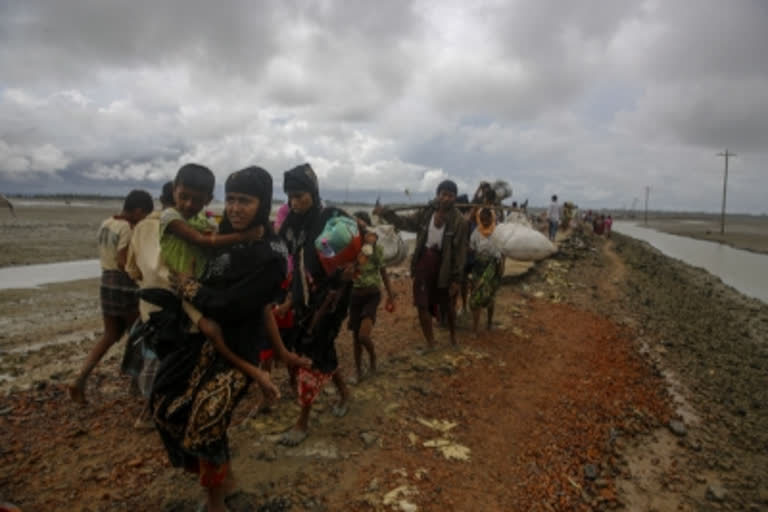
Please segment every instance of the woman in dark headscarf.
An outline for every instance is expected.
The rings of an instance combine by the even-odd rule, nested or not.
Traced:
[[[179,278],[179,288],[184,297],[202,312],[204,317],[198,324],[205,335],[181,335],[175,350],[162,359],[151,397],[154,418],[172,464],[200,474],[201,485],[207,488],[208,511],[225,510],[223,498],[231,483],[228,467],[230,457],[226,432],[234,409],[246,391],[251,380],[256,380],[267,394],[278,394],[267,375],[258,369],[258,336],[269,336],[280,356],[297,364],[296,356],[287,355],[279,336],[271,308],[286,272],[286,248],[268,227],[273,189],[271,176],[262,168],[250,167],[231,174],[225,183],[226,207],[220,227],[220,233],[238,232],[262,225],[266,235],[260,240],[239,243],[220,250],[208,263],[199,282],[184,275]]]
[[[298,354],[308,357],[312,362],[312,368],[300,368],[298,372],[298,399],[302,409],[296,425],[284,435],[280,443],[291,446],[297,445],[307,437],[308,422],[312,404],[326,382],[332,379],[341,397],[332,412],[337,416],[344,416],[348,409],[348,392],[342,376],[339,372],[335,341],[348,310],[353,272],[351,265],[330,275],[326,274],[319,260],[314,243],[329,219],[336,215],[347,215],[337,208],[323,208],[319,195],[317,177],[309,164],[303,164],[284,173],[284,189],[288,197],[291,210],[280,228],[280,236],[286,242],[293,264],[290,302],[294,312],[294,326],[292,330],[292,345]]]

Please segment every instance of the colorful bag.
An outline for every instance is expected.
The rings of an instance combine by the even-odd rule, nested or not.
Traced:
[[[355,261],[361,249],[362,243],[356,220],[342,215],[336,215],[328,220],[322,232],[315,240],[315,247],[321,263],[327,274],[332,274],[338,267]]]

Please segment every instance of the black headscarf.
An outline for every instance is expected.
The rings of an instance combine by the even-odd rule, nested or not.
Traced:
[[[304,163],[289,170],[284,173],[284,190],[287,195],[290,192],[309,192],[312,196],[316,203],[319,203],[319,189],[318,180],[316,174],[312,168],[308,163]]]
[[[225,193],[235,192],[254,196],[259,198],[259,208],[250,227],[261,225],[268,227],[273,193],[273,183],[271,175],[261,167],[255,166],[251,166],[232,173],[227,179],[225,183]],[[227,233],[231,233],[233,229],[225,211],[219,230],[222,234]]]
[[[300,245],[305,242],[299,234],[307,228],[315,224],[322,210],[322,205],[319,193],[318,180],[316,174],[310,165],[305,163],[284,172],[284,190],[287,194],[291,192],[308,192],[312,197],[313,204],[308,211],[300,214],[296,213],[291,210],[281,226],[280,231],[281,236],[286,237],[291,253],[298,249],[288,232],[292,232],[294,236]]]

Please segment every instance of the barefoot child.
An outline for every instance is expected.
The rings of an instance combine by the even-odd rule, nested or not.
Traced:
[[[483,308],[487,309],[487,328],[491,330],[495,301],[495,295],[500,284],[501,276],[502,254],[490,238],[495,228],[495,212],[489,208],[482,208],[477,214],[477,226],[470,238],[470,249],[474,254],[474,262],[472,271],[474,284],[470,300],[473,316],[473,328],[476,336],[478,332],[480,315]]]
[[[361,382],[363,378],[361,361],[363,348],[368,352],[370,373],[374,374],[376,370],[376,354],[371,335],[381,297],[380,287],[383,281],[387,294],[387,307],[391,309],[394,305],[394,298],[386,269],[383,263],[383,250],[377,243],[378,236],[372,231],[363,231],[364,244],[358,260],[360,270],[358,277],[354,280],[350,301],[348,327],[353,334],[354,355],[357,377],[357,382]],[[371,220],[366,212],[356,212],[355,216],[363,230],[371,225]]]
[[[124,270],[133,226],[153,211],[154,207],[151,195],[144,190],[133,190],[126,196],[121,213],[105,220],[101,225],[98,236],[99,249],[102,272],[100,294],[104,333],[99,341],[89,353],[77,378],[68,387],[69,395],[73,401],[84,404],[86,383],[88,377],[110,347],[119,340],[135,321],[138,316],[138,299],[136,285]]]

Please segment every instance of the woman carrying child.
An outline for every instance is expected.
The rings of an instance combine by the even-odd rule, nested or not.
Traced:
[[[363,234],[363,246],[359,259],[359,275],[354,279],[350,301],[348,327],[353,334],[354,355],[357,377],[357,382],[361,382],[363,378],[361,361],[363,348],[368,352],[370,373],[374,374],[376,370],[376,359],[375,350],[371,335],[381,297],[380,287],[383,281],[387,294],[387,308],[391,311],[394,306],[394,298],[383,258],[383,250],[377,243],[378,237],[376,233],[368,229],[371,225],[370,216],[365,212],[361,211],[354,213]]]
[[[180,331],[174,346],[164,351],[155,381],[152,396],[153,416],[172,465],[200,474],[200,483],[206,490],[208,512],[225,511],[224,497],[233,487],[227,431],[233,411],[245,393],[251,380],[255,380],[268,396],[278,396],[278,391],[259,367],[258,337],[268,336],[279,353],[285,350],[281,343],[271,308],[285,275],[286,249],[269,228],[268,219],[271,208],[272,180],[267,172],[257,167],[250,167],[230,175],[225,184],[226,206],[220,229],[221,235],[240,234],[256,229],[264,233],[263,239],[243,241],[219,250],[207,263],[199,280],[182,274],[176,280],[183,297],[203,314],[198,324],[205,335]]]
[[[308,425],[312,404],[328,380],[333,380],[339,395],[339,400],[333,409],[333,414],[340,418],[347,413],[349,393],[339,370],[335,342],[348,309],[352,280],[355,268],[353,263],[329,275],[325,272],[313,243],[323,230],[328,220],[336,215],[346,215],[340,210],[333,208],[323,208],[319,195],[319,189],[316,175],[309,164],[303,164],[284,173],[284,189],[288,197],[291,210],[280,229],[280,236],[286,242],[293,264],[290,296],[289,300],[294,314],[292,333],[293,346],[298,354],[308,357],[312,362],[311,368],[299,368],[297,374],[299,403],[301,407],[301,413],[294,427],[283,435],[280,442],[292,447],[302,442],[308,435]]]
[[[483,207],[477,213],[475,229],[470,237],[470,250],[474,255],[474,260],[472,272],[473,278],[473,286],[470,298],[470,305],[473,315],[473,328],[476,336],[478,332],[481,309],[487,309],[487,328],[491,330],[495,303],[495,295],[500,285],[503,259],[502,254],[491,238],[496,225],[495,212],[487,207]]]

